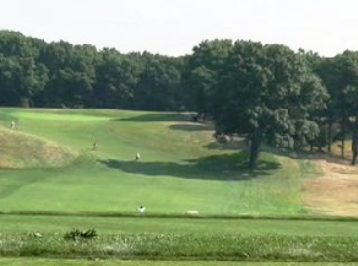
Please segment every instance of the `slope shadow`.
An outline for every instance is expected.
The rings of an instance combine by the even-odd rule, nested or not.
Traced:
[[[114,119],[111,121],[124,121],[143,122],[167,122],[184,121],[188,121],[189,119],[189,115],[187,114],[173,113],[157,113],[153,114],[146,114],[125,118]]]
[[[247,169],[248,161],[248,157],[246,152],[240,152],[240,153],[210,156],[198,159],[186,160],[182,164],[171,162],[154,162],[132,161],[123,161],[110,159],[108,160],[98,160],[108,167],[120,170],[128,173],[152,176],[174,176],[179,178],[209,180],[224,180],[228,181],[237,180],[237,181],[251,179],[259,176],[272,174],[272,170],[278,169],[282,166],[277,162],[261,161],[258,162],[258,167],[255,171]]]
[[[170,125],[169,128],[173,130],[185,131],[189,132],[200,131],[212,131],[213,129],[213,127],[203,124],[192,124],[186,123],[188,124],[180,124]]]

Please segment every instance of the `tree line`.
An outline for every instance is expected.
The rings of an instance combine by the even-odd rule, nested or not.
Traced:
[[[333,57],[323,57],[311,51],[300,50],[296,52],[286,46],[278,44],[265,45],[258,42],[239,40],[206,40],[194,47],[191,54],[179,57],[173,57],[145,52],[135,52],[124,54],[112,48],[97,49],[94,45],[73,45],[64,41],[47,43],[42,40],[25,36],[19,32],[0,31],[0,106],[7,107],[92,108],[108,108],[166,111],[196,111],[200,120],[211,119],[215,121],[217,134],[236,134],[246,137],[250,144],[250,167],[256,167],[261,144],[265,142],[274,146],[296,149],[307,147],[330,151],[332,142],[341,140],[342,156],[344,156],[344,140],[351,137],[353,156],[351,164],[355,164],[358,153],[358,52],[348,50]]]

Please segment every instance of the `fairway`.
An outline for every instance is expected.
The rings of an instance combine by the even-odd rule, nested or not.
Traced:
[[[108,217],[43,216],[32,215],[0,215],[0,227],[3,231],[11,234],[32,232],[51,233],[51,232],[64,233],[74,227],[83,229],[90,228],[96,228],[101,235],[119,234],[123,233],[138,234],[146,233],[155,234],[173,233],[177,234],[184,233],[217,234],[228,234],[237,235],[241,234],[250,235],[264,235],[271,234],[305,236],[358,236],[357,225],[358,221],[311,221],[307,220],[251,219],[229,219],[163,218]]]
[[[0,170],[0,209],[7,211],[25,210],[30,211],[102,211],[135,212],[138,206],[145,205],[148,213],[171,214],[183,214],[189,210],[196,210],[201,214],[229,215],[242,214],[303,214],[307,211],[301,202],[301,192],[302,178],[306,172],[310,170],[310,164],[302,160],[295,160],[266,153],[262,154],[259,169],[254,172],[246,171],[247,153],[241,143],[221,146],[214,141],[212,128],[206,125],[189,122],[189,115],[173,113],[103,110],[36,110],[2,109],[0,117],[3,121],[3,131],[7,130],[10,121],[17,120],[17,131],[8,136],[15,135],[30,145],[33,137],[46,143],[50,143],[72,155],[67,157],[70,161],[63,166],[54,167],[50,162],[44,161],[41,167],[36,167],[37,163],[22,164],[21,170],[11,169]],[[8,165],[16,165],[16,155],[20,159],[28,147],[9,137],[3,139],[3,145],[13,152],[11,158],[0,157],[0,162],[6,159]],[[45,150],[37,148],[31,150],[28,161],[36,161]],[[135,162],[134,157],[137,152],[141,152],[142,160]],[[96,151],[92,151],[92,144],[96,140],[98,147]],[[38,147],[46,145],[36,142]]]
[[[219,144],[213,137],[213,125],[190,122],[190,114],[176,113],[106,110],[0,109],[0,144],[3,151],[0,155],[0,255],[4,257],[23,257],[19,259],[3,259],[0,265],[165,265],[234,265],[232,262],[206,262],[200,260],[225,261],[283,261],[287,260],[311,262],[330,261],[357,261],[355,254],[357,234],[355,219],[336,219],[311,206],[309,195],[315,196],[308,185],[326,174],[314,160],[283,155],[267,147],[261,154],[257,169],[253,171],[247,170],[248,148],[242,138],[228,144]],[[68,241],[62,237],[73,228],[84,230],[94,227],[100,236],[92,241]],[[27,260],[28,255],[40,258],[77,259],[83,260]],[[243,262],[236,265],[278,265],[275,263]],[[145,214],[139,214],[137,208],[142,205],[146,208]],[[197,217],[187,217],[189,211],[198,211]],[[291,262],[280,265],[312,265]],[[9,127],[11,121],[16,121],[16,129]],[[136,152],[141,154],[140,160],[135,160]],[[157,262],[141,261],[143,259],[159,260]],[[41,234],[40,238],[34,238],[34,233]],[[115,259],[132,260],[119,262]],[[166,259],[172,262],[158,262]]]

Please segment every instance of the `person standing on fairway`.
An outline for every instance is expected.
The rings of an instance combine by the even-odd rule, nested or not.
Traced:
[[[140,158],[140,153],[137,152],[136,154],[135,161],[138,161]]]
[[[97,141],[94,141],[93,144],[92,150],[95,151],[97,148]]]
[[[11,125],[11,130],[15,130],[16,125],[14,120],[13,122],[12,120]]]

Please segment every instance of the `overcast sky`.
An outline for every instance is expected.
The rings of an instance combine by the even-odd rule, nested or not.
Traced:
[[[326,56],[332,56],[347,49],[358,50],[358,0],[56,0],[0,0],[0,29],[19,31],[28,36],[36,37],[49,42],[63,40],[76,44],[90,43],[95,45],[99,48],[108,47],[114,47],[123,53],[146,50],[150,52],[176,56],[191,53],[193,46],[206,39],[224,38],[260,41],[264,43],[280,43],[285,44],[296,50],[301,47],[307,50],[312,50]]]

